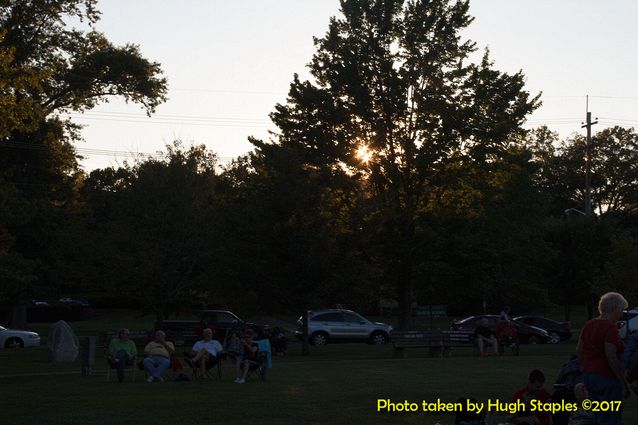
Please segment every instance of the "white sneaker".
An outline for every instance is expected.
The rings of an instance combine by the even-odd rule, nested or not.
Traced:
[[[158,379],[160,382],[164,382],[165,381],[163,377],[160,376]]]
[[[235,382],[239,384],[243,384],[245,383],[245,379],[240,379]]]
[[[153,376],[149,376],[147,380],[148,383],[152,383],[154,381],[154,377]]]
[[[241,378],[235,378],[234,383],[238,383],[240,379]]]

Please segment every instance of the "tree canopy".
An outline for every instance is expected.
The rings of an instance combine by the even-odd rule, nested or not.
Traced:
[[[380,258],[387,278],[393,280],[402,311],[400,327],[406,328],[409,323],[413,292],[414,273],[418,262],[427,256],[427,216],[440,205],[441,198],[457,181],[454,169],[477,167],[487,170],[502,157],[526,116],[539,105],[538,96],[532,97],[525,90],[522,72],[511,75],[494,70],[487,51],[479,64],[468,63],[476,44],[461,39],[461,31],[471,23],[468,1],[342,0],[341,5],[342,17],[332,19],[327,34],[314,40],[317,51],[308,66],[314,81],[302,81],[295,74],[286,104],[279,104],[271,117],[280,130],[270,142],[282,148],[300,150],[307,165],[329,170],[335,174],[360,175],[364,179],[370,229],[377,235]],[[254,140],[255,146],[265,152],[266,142]]]

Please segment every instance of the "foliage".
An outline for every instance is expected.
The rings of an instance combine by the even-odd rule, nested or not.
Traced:
[[[326,36],[314,40],[317,51],[308,67],[315,81],[301,81],[296,75],[291,83],[287,104],[277,106],[271,117],[280,130],[271,143],[282,148],[298,150],[306,165],[337,174],[357,175],[365,187],[367,230],[375,235],[376,256],[384,272],[384,277],[396,291],[402,313],[401,327],[409,327],[416,264],[429,254],[422,248],[427,234],[419,224],[438,206],[436,194],[446,191],[447,186],[456,182],[446,171],[453,163],[465,169],[486,166],[498,160],[527,114],[538,106],[538,97],[532,98],[523,89],[524,80],[521,73],[510,75],[493,70],[487,51],[479,65],[464,63],[475,49],[473,42],[461,40],[460,32],[469,25],[468,3],[463,1],[377,1],[345,0],[340,4],[343,17],[332,19]],[[253,141],[265,153],[265,142]]]
[[[209,242],[216,240],[217,220],[215,187],[217,183],[216,157],[202,146],[183,148],[179,142],[167,147],[165,157],[149,159],[118,169],[95,170],[87,179],[87,201],[92,213],[88,218],[87,227],[94,239],[90,242],[98,249],[89,257],[98,289],[111,293],[116,290],[121,296],[137,299],[160,319],[166,317],[169,312],[195,301],[194,290],[202,291],[215,288],[215,270],[211,268],[217,246]]]
[[[0,259],[0,272],[14,276],[30,276],[22,283],[38,281],[44,286],[60,286],[65,278],[59,275],[60,247],[71,242],[63,238],[74,228],[74,220],[81,207],[78,191],[83,177],[72,142],[79,140],[79,127],[63,115],[70,111],[85,111],[115,95],[140,104],[150,113],[165,99],[166,83],[158,64],[144,59],[135,45],[114,46],[101,34],[93,29],[99,18],[95,0],[14,1],[6,0],[0,4],[0,148],[0,178],[3,194],[15,198],[9,202],[22,205],[23,214],[3,217],[0,226],[11,242],[0,249],[8,257]],[[91,27],[89,32],[70,27],[69,22],[78,21]],[[18,303],[25,301],[25,294],[11,298]]]

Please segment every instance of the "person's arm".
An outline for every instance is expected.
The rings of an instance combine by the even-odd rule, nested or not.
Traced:
[[[162,344],[166,349],[168,352],[171,357],[175,351],[174,345],[172,343],[165,341],[163,341]]]
[[[200,349],[201,343],[200,345],[200,341],[197,341],[193,346],[191,350],[191,356],[196,356]]]
[[[581,365],[582,365],[583,361],[584,353],[583,355],[583,350],[582,331],[579,337],[576,349],[576,354]]]
[[[609,366],[613,373],[619,381],[623,384],[624,394],[625,398],[628,398],[631,393],[631,388],[625,376],[622,372],[621,366],[617,357],[617,346],[614,344],[609,342],[605,342],[605,355]]]
[[[242,340],[242,345],[248,349],[250,353],[254,354],[257,350],[257,347],[252,345],[253,344],[249,344],[244,340]]]
[[[108,352],[110,356],[115,354],[115,339],[112,339],[109,344]]]

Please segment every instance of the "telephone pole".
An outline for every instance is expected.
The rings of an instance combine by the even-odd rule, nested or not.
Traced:
[[[592,210],[591,205],[591,142],[591,126],[598,123],[597,119],[593,123],[591,120],[591,113],[588,109],[588,94],[586,100],[586,122],[580,128],[587,128],[586,146],[585,155],[586,166],[585,175],[585,217],[591,217]]]

